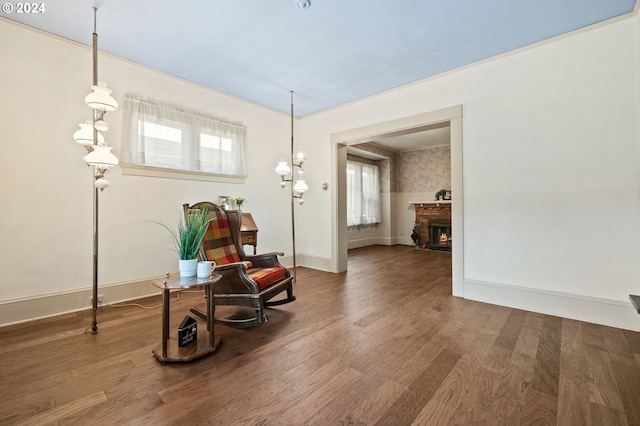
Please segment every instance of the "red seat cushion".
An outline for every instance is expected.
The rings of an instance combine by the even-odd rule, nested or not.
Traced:
[[[282,267],[273,267],[269,268],[251,268],[247,269],[246,273],[253,281],[257,283],[260,290],[264,289],[269,286],[279,281],[287,276],[287,272],[286,268]]]

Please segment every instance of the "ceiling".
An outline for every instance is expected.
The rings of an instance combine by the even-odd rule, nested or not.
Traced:
[[[418,129],[385,136],[379,136],[375,138],[367,138],[347,147],[348,152],[353,154],[372,159],[383,159],[387,157],[362,150],[358,148],[358,143],[374,143],[394,152],[403,152],[412,151],[440,146],[450,145],[450,132],[451,130],[449,122],[441,122],[428,125]]]
[[[98,7],[97,29],[100,49],[120,57],[273,109],[289,113],[291,89],[295,92],[295,115],[301,117],[385,91],[633,11],[635,0],[312,0],[191,0],[187,2],[171,0],[64,0],[44,3],[47,10],[38,14],[3,13],[2,16],[89,46],[93,29],[93,4]],[[297,7],[301,1],[311,2],[308,8]]]

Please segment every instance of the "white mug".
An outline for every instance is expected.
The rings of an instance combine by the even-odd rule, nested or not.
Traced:
[[[197,277],[207,277],[211,276],[216,266],[216,262],[214,261],[199,261],[197,267]]]

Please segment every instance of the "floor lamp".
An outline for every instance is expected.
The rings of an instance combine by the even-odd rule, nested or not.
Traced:
[[[291,110],[290,114],[291,128],[291,136],[290,159],[292,166],[297,168],[299,177],[291,187],[291,206],[293,265],[293,272],[294,276],[293,281],[296,282],[297,278],[296,269],[297,265],[296,260],[295,216],[295,199],[300,206],[304,203],[303,194],[309,189],[302,176],[304,174],[303,165],[305,159],[303,153],[299,152],[297,156],[294,160],[294,112],[293,91],[291,91]],[[276,173],[280,175],[281,179],[280,185],[283,189],[288,181],[293,183],[293,172],[289,166],[287,161],[281,159],[275,169]]]
[[[108,124],[103,120],[106,113],[117,109],[118,105],[116,101],[111,95],[111,90],[103,83],[99,83],[97,70],[98,36],[96,32],[96,24],[97,8],[94,6],[93,56],[93,69],[92,92],[85,97],[85,102],[93,111],[93,120],[79,124],[80,128],[74,134],[75,141],[86,147],[87,155],[83,158],[87,165],[92,167],[93,173],[92,185],[93,195],[93,292],[92,296],[93,318],[91,329],[91,333],[95,335],[98,331],[97,322],[98,296],[98,220],[99,192],[105,189],[110,184],[103,176],[113,167],[118,165],[118,158],[111,152],[112,148],[107,145],[101,132],[108,131]]]

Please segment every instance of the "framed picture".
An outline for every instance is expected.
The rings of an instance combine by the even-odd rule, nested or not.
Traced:
[[[230,196],[219,196],[218,198],[218,202],[219,206],[223,208],[225,210],[230,210],[231,208],[231,201]]]

